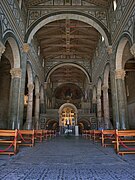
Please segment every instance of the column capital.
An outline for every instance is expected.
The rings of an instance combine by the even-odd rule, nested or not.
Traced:
[[[131,54],[135,57],[135,42],[130,49]]]
[[[0,60],[1,58],[1,57],[5,50],[5,47],[1,41],[0,42]]]
[[[29,92],[32,92],[34,89],[34,84],[29,84],[27,85]]]
[[[107,51],[109,55],[112,54],[112,46],[108,46],[107,49]]]
[[[125,74],[126,74],[124,69],[118,69],[116,70],[115,71],[115,77],[116,79],[120,79],[124,80]]]
[[[22,72],[21,68],[12,68],[10,71],[10,73],[12,77],[12,79],[15,78],[21,78]]]
[[[24,43],[23,46],[23,50],[25,53],[29,53],[28,52],[30,49],[30,45],[28,43]]]

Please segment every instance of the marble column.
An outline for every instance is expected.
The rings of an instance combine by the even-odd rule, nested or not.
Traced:
[[[102,85],[103,95],[103,104],[104,118],[104,128],[106,129],[110,129],[111,127],[110,128],[110,123],[109,108],[109,104],[108,91],[108,87],[104,85],[103,87]]]
[[[20,116],[19,114],[20,120],[20,128],[18,126],[18,129],[21,129],[23,128],[23,123],[24,107],[24,97],[25,89],[26,73],[26,67],[27,63],[28,53],[30,49],[29,44],[25,43],[24,42],[21,56],[21,60],[22,74],[21,82],[20,97],[20,102],[19,107],[20,105],[20,112],[19,110]]]
[[[39,106],[40,98],[40,94],[38,93],[36,93],[35,96],[36,97],[35,102],[35,121],[36,129],[39,129],[39,110],[40,110]]]
[[[101,128],[102,124],[102,114],[101,109],[102,111],[101,106],[101,94],[97,94],[97,116],[98,124],[98,128]]]
[[[126,97],[125,84],[124,79],[125,75],[125,71],[123,69],[120,69],[116,70],[116,79],[117,87],[118,101],[119,115],[120,125],[120,129],[127,129],[128,127],[128,119],[127,106]]]
[[[33,124],[32,120],[32,116],[33,102],[33,96],[34,84],[28,84],[28,100],[27,111],[26,124],[25,128],[26,126],[26,129],[32,129],[32,124],[33,126],[32,122]]]
[[[115,53],[112,53],[112,49],[110,46],[108,49],[108,53],[110,61],[110,74],[111,90],[112,104],[113,120],[113,128],[116,129],[120,129],[119,115],[118,104],[117,89],[115,75]]]
[[[45,89],[41,88],[40,97],[40,113],[43,114],[45,113],[45,107],[44,94],[44,90]]]
[[[1,57],[2,55],[5,51],[5,47],[1,41],[0,42],[0,60],[1,62]]]
[[[47,87],[47,82],[45,82],[44,85],[44,96],[45,108],[45,112],[46,114],[47,106],[47,97],[46,93]]]
[[[97,111],[97,100],[96,99],[92,99],[92,113],[95,113],[96,115]]]
[[[21,75],[22,73],[20,68],[12,68],[10,71],[12,79],[11,80],[10,98],[9,116],[9,128],[11,129],[15,129],[19,127],[20,126],[19,111],[20,95],[20,89]]]
[[[92,84],[89,84],[89,97],[90,109],[90,114],[92,111]]]

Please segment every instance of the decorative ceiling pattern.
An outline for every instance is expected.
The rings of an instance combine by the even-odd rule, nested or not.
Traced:
[[[47,4],[50,5],[48,4],[53,5],[72,5],[70,6],[75,5],[85,5],[85,3],[88,4],[86,3],[97,6],[98,7],[102,7],[107,8],[108,6],[108,4],[109,0],[84,0],[86,1],[82,0],[52,0],[54,1],[50,0],[25,0],[26,5],[27,7],[31,7],[41,5]]]

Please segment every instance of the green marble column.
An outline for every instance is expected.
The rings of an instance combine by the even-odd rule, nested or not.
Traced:
[[[35,96],[36,97],[35,102],[35,125],[36,127],[34,128],[39,129],[39,108],[40,110],[39,106],[40,98],[40,94],[38,93],[36,93]]]
[[[128,121],[127,106],[126,97],[125,84],[124,79],[125,75],[125,71],[123,69],[119,69],[117,70],[116,71],[116,77],[117,89],[118,99],[119,115],[120,125],[120,129],[128,129]]]
[[[28,129],[32,129],[32,124],[33,126],[32,122],[33,124],[32,120],[32,116],[33,102],[33,96],[34,84],[28,84],[28,99],[27,112],[26,123],[25,128]]]
[[[119,115],[118,104],[117,89],[116,83],[115,72],[115,54],[114,54],[111,52],[109,52],[110,64],[110,73],[111,89],[112,104],[113,116],[113,128],[116,129],[120,129]]]
[[[10,71],[12,79],[11,80],[10,98],[9,116],[9,127],[10,129],[14,129],[18,128],[19,116],[19,111],[20,95],[20,91],[21,75],[21,69],[19,68],[12,68]]]
[[[101,95],[99,94],[97,94],[97,116],[98,124],[98,128],[101,128],[102,126],[102,119],[101,106]]]
[[[45,113],[45,107],[44,94],[44,90],[45,89],[41,88],[40,97],[40,113],[43,114]]]
[[[105,129],[110,129],[111,127],[110,121],[109,108],[109,104],[108,91],[108,87],[106,86],[104,86],[102,87],[103,91],[103,104],[104,118],[104,125]]]

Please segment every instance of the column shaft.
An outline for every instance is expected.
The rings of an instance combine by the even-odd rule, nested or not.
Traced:
[[[39,108],[40,110],[39,105],[40,100],[39,97],[40,97],[39,94],[39,93],[36,94],[35,107],[35,121],[36,129],[39,129]]]
[[[21,73],[21,69],[19,68],[14,68],[10,71],[12,78],[11,83],[10,98],[9,116],[9,128],[14,129],[18,128],[20,122],[19,119],[19,105],[20,101],[19,103],[20,95],[20,83]]]
[[[103,103],[104,117],[104,125],[105,129],[110,129],[110,123],[109,108],[109,104],[108,91],[108,87],[104,87],[103,85]]]
[[[32,84],[28,84],[28,99],[27,112],[26,125],[26,129],[32,129],[32,116],[33,102],[33,95],[34,85]]]

